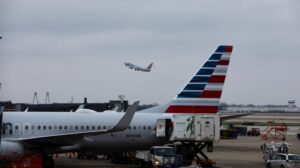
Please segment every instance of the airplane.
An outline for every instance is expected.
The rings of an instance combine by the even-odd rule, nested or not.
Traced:
[[[145,68],[135,65],[131,63],[125,62],[125,64],[124,62],[125,66],[129,67],[130,69],[134,69],[136,71],[150,72],[153,65],[153,63],[151,63]]]
[[[6,112],[0,113],[0,122],[2,122],[2,133],[0,151],[0,157],[27,156],[25,155],[42,154],[44,168],[52,167],[54,163],[51,154],[70,152],[78,152],[82,151],[97,152],[116,152],[149,149],[151,146],[165,144],[166,138],[158,138],[156,135],[156,124],[158,119],[164,119],[172,121],[175,114],[217,114],[220,100],[233,47],[231,46],[219,46],[216,50],[176,96],[170,102],[134,113],[132,107],[125,113],[107,111],[100,113],[86,109],[81,109],[75,112],[59,112],[55,113],[51,112]],[[133,106],[137,106],[136,102]]]
[[[115,118],[110,114],[119,112],[109,110],[99,113],[93,110],[79,108],[74,112],[63,112],[59,113],[43,112],[28,112],[27,110],[24,112],[3,112],[4,106],[0,107],[0,131],[1,129],[0,138],[1,139],[0,146],[0,158],[11,160],[22,158],[24,156],[34,154],[36,153],[43,154],[44,168],[53,167],[53,159],[45,154],[57,151],[67,151],[76,149],[87,141],[92,141],[91,137],[109,133],[119,132],[126,130],[129,126],[137,109],[139,102],[137,101],[127,109],[126,113],[123,113],[119,118]],[[105,123],[102,121],[99,123],[100,120],[109,121]]]

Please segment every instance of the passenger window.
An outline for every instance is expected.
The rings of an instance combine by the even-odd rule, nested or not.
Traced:
[[[46,126],[43,126],[43,129],[46,130]]]
[[[91,129],[94,130],[95,130],[95,126],[92,126]]]
[[[146,130],[146,126],[143,126],[143,130]]]
[[[86,129],[89,130],[89,126],[86,126]]]
[[[101,130],[101,126],[98,126],[98,130]]]
[[[151,126],[148,126],[148,130],[151,130]]]
[[[81,126],[81,130],[84,130],[84,126]]]
[[[37,128],[39,131],[41,128],[40,124]]]
[[[14,127],[14,134],[19,134],[20,133],[19,129],[19,125],[17,123]]]
[[[106,129],[106,126],[103,126],[103,129]]]
[[[48,126],[48,129],[51,130],[53,128],[50,126]]]
[[[136,126],[133,126],[133,130],[136,130]]]
[[[131,130],[131,126],[130,127],[129,125],[128,130]]]
[[[78,126],[75,126],[75,130],[78,130]]]
[[[62,130],[62,126],[59,126],[59,130]]]
[[[26,131],[27,130],[29,129],[27,124],[25,127]]]
[[[67,130],[68,128],[68,126],[64,126],[64,130]]]

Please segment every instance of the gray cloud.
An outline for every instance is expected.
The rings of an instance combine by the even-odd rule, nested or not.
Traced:
[[[45,1],[33,0],[25,1],[18,0],[2,2],[0,13],[1,25],[0,29],[4,37],[0,42],[0,80],[3,85],[0,94],[1,100],[9,99],[21,102],[30,102],[34,91],[38,91],[41,95],[50,90],[51,99],[57,101],[68,101],[72,95],[79,102],[86,96],[92,101],[104,101],[117,98],[117,94],[124,94],[131,100],[141,100],[146,103],[156,102],[161,103],[172,98],[219,44],[233,44],[235,48],[222,100],[227,102],[264,104],[268,103],[283,104],[288,98],[293,97],[300,101],[300,96],[298,86],[300,81],[297,77],[300,70],[298,65],[299,59],[300,29],[299,16],[300,6],[298,1],[294,0],[282,1],[278,0],[256,1],[239,1],[235,0],[223,1],[155,1],[127,0],[99,1],[63,0]],[[155,66],[154,71],[150,73],[139,73],[133,72],[123,67],[124,60],[143,65],[154,62]]]

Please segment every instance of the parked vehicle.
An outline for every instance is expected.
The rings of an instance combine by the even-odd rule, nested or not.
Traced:
[[[237,132],[237,135],[240,136],[246,136],[247,134],[247,127],[233,127],[233,130],[234,128]]]
[[[251,130],[247,132],[247,135],[250,136],[260,136],[260,129],[258,128],[252,128]]]
[[[288,152],[289,146],[290,146],[292,145],[286,142],[279,142],[269,141],[271,142],[266,142],[266,143],[261,145],[261,150],[263,154],[263,158],[265,161],[266,162],[269,158],[270,160],[270,156],[271,156],[278,153],[282,153],[287,154]]]
[[[228,129],[226,130],[221,130],[220,133],[220,138],[223,139],[236,139],[238,135],[237,131],[234,129]]]
[[[271,154],[270,159],[267,160],[266,164],[266,168],[300,168],[300,155],[294,154],[277,153],[277,154],[272,155]]]

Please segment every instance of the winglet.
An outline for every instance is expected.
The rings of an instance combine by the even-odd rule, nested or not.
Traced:
[[[115,126],[110,130],[109,131],[111,132],[122,131],[126,130],[129,126],[132,120],[134,115],[137,110],[139,103],[139,101],[135,101],[137,102],[134,102],[132,106],[130,106],[124,115],[121,119],[116,126]]]

